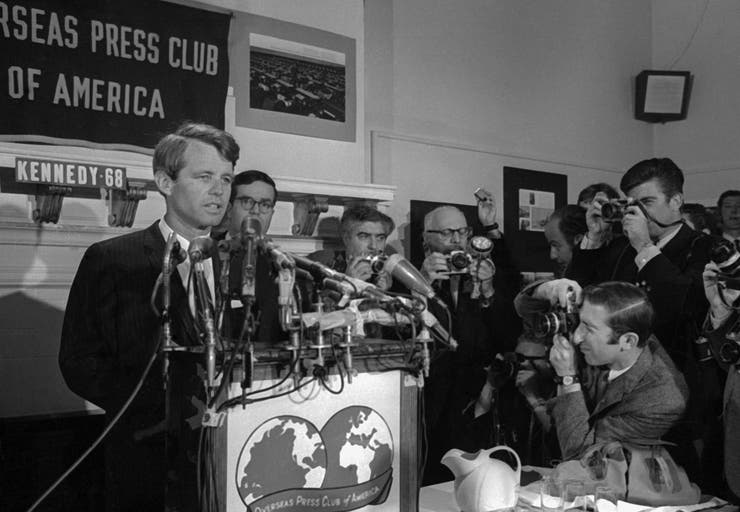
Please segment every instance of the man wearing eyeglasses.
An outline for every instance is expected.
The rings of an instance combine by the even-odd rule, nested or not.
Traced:
[[[228,226],[228,237],[239,237],[243,219],[249,215],[259,218],[262,235],[266,235],[270,226],[277,196],[275,181],[267,174],[258,170],[248,170],[235,175],[232,186],[229,209],[222,224]],[[287,336],[280,326],[278,311],[278,288],[276,283],[277,273],[270,259],[262,250],[258,250],[255,274],[255,300],[251,312],[258,321],[255,331],[252,335],[252,341],[273,343],[285,340]],[[229,282],[230,295],[226,308],[227,314],[224,320],[224,333],[235,340],[241,336],[245,313],[241,298],[241,277],[243,252],[234,254],[230,265]]]
[[[449,273],[448,258],[452,251],[466,250],[473,232],[462,212],[454,206],[446,205],[434,209],[425,216],[423,242],[426,255],[421,270],[449,310],[452,324],[448,329],[460,345],[455,352],[443,352],[433,361],[430,376],[425,387],[427,434],[429,444],[424,485],[448,479],[450,475],[438,462],[448,449],[455,447],[470,451],[481,448],[491,440],[490,423],[469,422],[464,413],[465,408],[476,399],[486,379],[485,367],[496,353],[512,350],[520,329],[520,324],[513,310],[513,297],[517,288],[510,286],[509,266],[501,237],[494,239],[493,260],[498,270],[487,260],[475,261],[462,273]],[[491,203],[479,199],[479,219],[485,225],[493,225],[491,218]],[[429,309],[444,325],[447,314],[434,303],[429,303]],[[476,280],[479,285],[480,296],[476,297],[473,291]]]

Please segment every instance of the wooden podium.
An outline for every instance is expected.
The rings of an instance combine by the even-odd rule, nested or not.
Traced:
[[[214,440],[215,464],[214,482],[219,510],[230,512],[314,511],[329,512],[363,510],[383,512],[417,510],[417,493],[419,482],[419,438],[418,406],[421,389],[418,378],[405,370],[405,361],[409,353],[409,345],[387,340],[365,339],[352,348],[353,372],[350,384],[345,371],[341,377],[335,364],[324,379],[314,378],[309,362],[308,374],[296,382],[293,376],[283,379],[289,367],[290,353],[276,349],[256,351],[255,377],[248,395],[250,403],[230,407],[218,418],[218,426],[206,427]],[[227,396],[237,402],[242,395],[241,385],[233,383]],[[323,354],[331,361],[333,351]],[[310,360],[310,354],[303,353],[302,358]]]

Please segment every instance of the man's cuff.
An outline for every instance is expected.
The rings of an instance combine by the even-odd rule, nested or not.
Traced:
[[[606,237],[602,237],[602,238],[598,240],[594,240],[589,237],[589,233],[587,233],[581,241],[580,245],[580,249],[585,250],[589,250],[598,249],[602,247],[606,242]]]
[[[576,383],[568,385],[558,385],[557,390],[557,396],[561,396],[567,394],[576,392],[580,392],[582,388],[580,383]]]
[[[661,253],[660,249],[653,245],[654,244],[650,244],[638,252],[634,260],[636,265],[639,271],[653,258]]]
[[[727,319],[732,315],[732,311],[728,310],[724,310],[722,313],[715,315],[715,311],[714,308],[710,308],[709,316],[710,322],[712,326],[712,329],[716,329],[722,326]]]

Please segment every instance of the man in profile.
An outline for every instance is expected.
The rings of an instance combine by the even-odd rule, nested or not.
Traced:
[[[119,412],[142,378],[144,384],[128,409],[110,433],[105,446],[105,476],[106,510],[164,510],[166,465],[165,454],[165,396],[161,362],[144,373],[158,355],[162,333],[161,320],[150,304],[150,297],[162,269],[166,242],[172,232],[185,252],[196,238],[209,236],[212,227],[220,223],[227,207],[239,146],[230,134],[208,125],[188,123],[161,139],[155,149],[153,160],[154,181],[166,204],[165,216],[146,229],[93,244],[84,254],[70,291],[62,330],[59,364],[67,385],[75,393],[105,410],[109,420]],[[192,291],[190,260],[184,259],[172,274],[170,312],[173,340],[180,345],[190,347],[201,345],[195,295]],[[188,364],[170,366],[174,382],[198,376]],[[204,267],[209,290],[203,293],[214,296],[215,259],[204,258]],[[197,503],[183,501],[182,505],[196,509]],[[175,403],[184,397],[172,393]],[[181,410],[184,415],[198,412]],[[181,449],[184,453],[189,445],[183,444]],[[167,485],[181,485],[171,481]]]
[[[548,409],[554,421],[563,459],[575,459],[594,444],[615,441],[658,440],[677,423],[686,409],[688,390],[685,380],[659,342],[651,333],[653,309],[646,293],[635,285],[621,282],[607,282],[582,289],[575,281],[560,279],[533,286],[522,300],[526,301],[528,314],[547,311],[553,303],[566,307],[572,293],[579,310],[579,323],[570,339],[560,334],[555,334],[550,355],[550,362],[556,375],[557,395],[548,402]],[[585,365],[581,367],[578,352],[582,354]]]

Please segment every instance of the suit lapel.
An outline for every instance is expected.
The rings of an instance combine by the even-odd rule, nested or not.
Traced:
[[[641,380],[652,364],[653,360],[653,355],[647,343],[642,352],[633,366],[626,372],[607,384],[606,390],[603,396],[596,405],[591,415],[591,418],[598,416],[601,412],[615,404],[619,403],[624,396],[632,392],[635,387]]]
[[[177,344],[184,346],[191,346],[199,343],[199,339],[193,318],[188,305],[187,293],[178,272],[176,270],[171,274],[170,288],[171,296],[170,317],[173,328],[174,340]],[[155,269],[157,273],[161,272],[165,246],[165,241],[162,235],[157,221],[151,227],[146,230],[144,245],[150,265]]]

